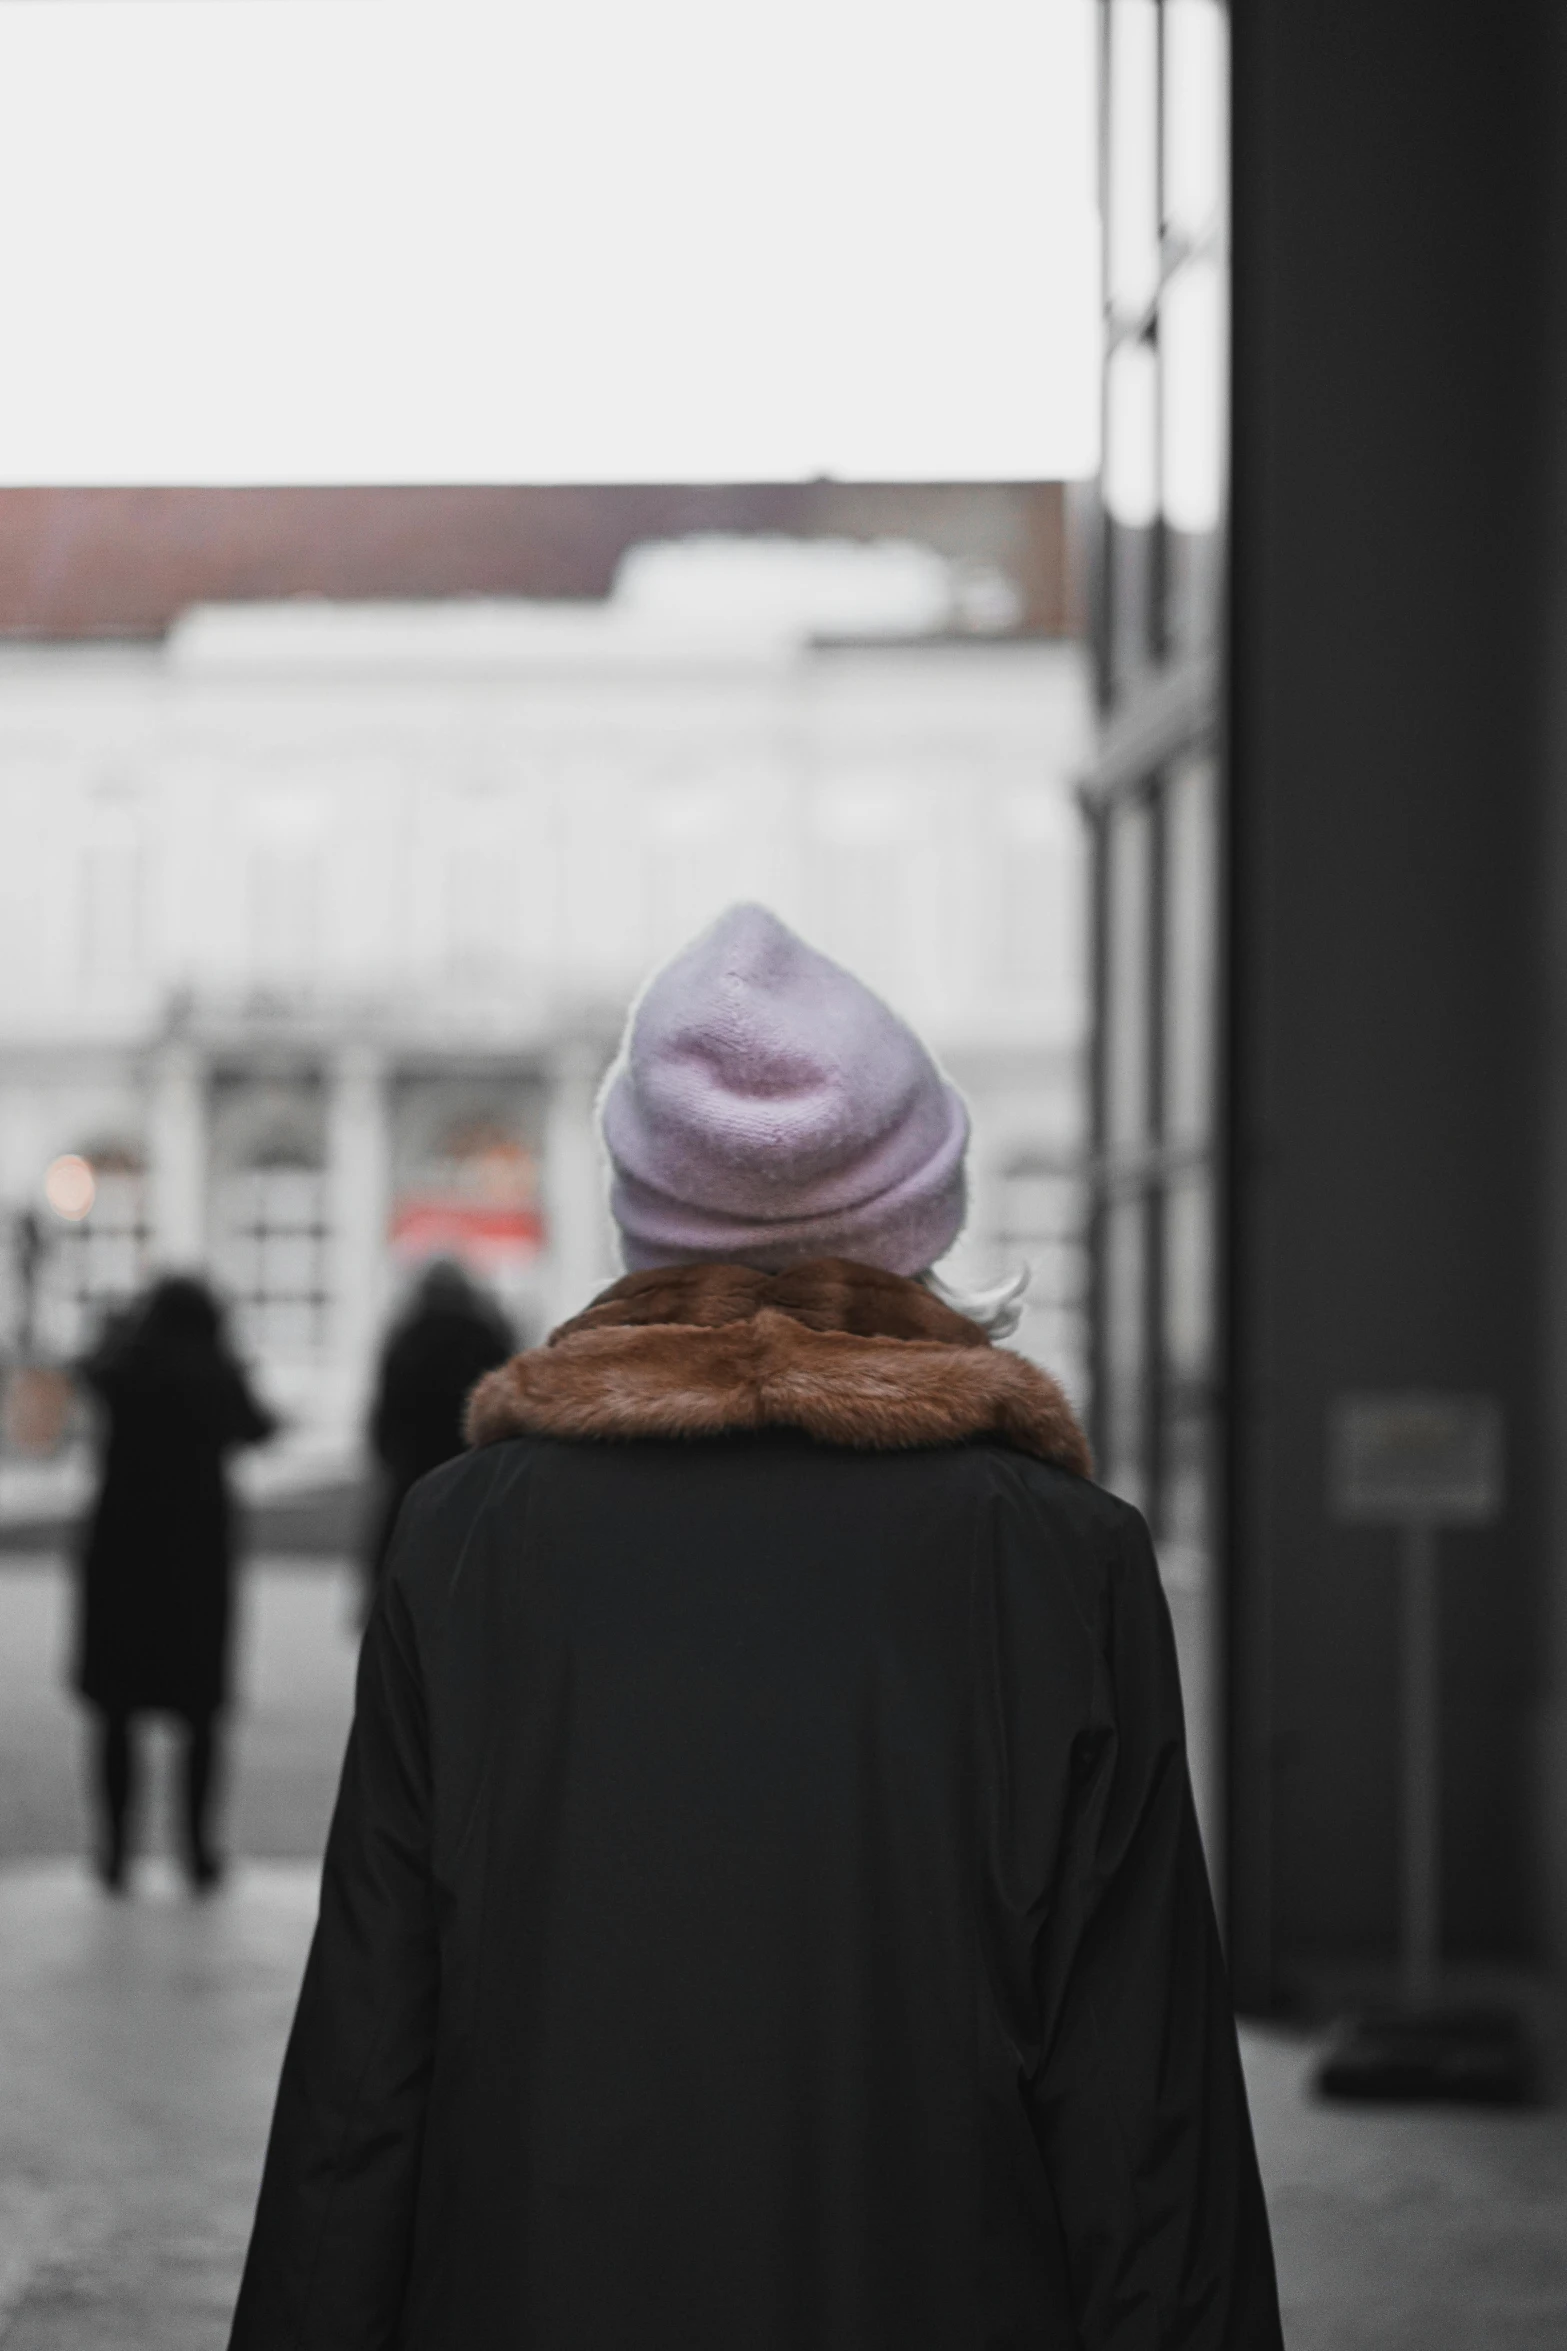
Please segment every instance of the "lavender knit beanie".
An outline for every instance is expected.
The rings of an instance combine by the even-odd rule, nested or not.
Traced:
[[[736,1262],[772,1271],[816,1256],[842,1255],[907,1276],[940,1259],[959,1234],[965,1213],[966,1106],[913,1032],[856,978],[810,947],[760,904],[734,906],[650,981],[634,1008],[600,1100],[600,1122],[612,1169],[611,1203],[628,1269],[695,1261]]]

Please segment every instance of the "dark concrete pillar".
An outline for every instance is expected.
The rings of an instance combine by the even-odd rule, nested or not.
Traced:
[[[1540,955],[1543,190],[1550,117],[1545,6],[1479,12],[1454,0],[1240,0],[1234,11],[1235,427],[1230,705],[1233,811],[1228,1877],[1232,1957],[1243,2004],[1273,2006],[1335,1968],[1392,1954],[1397,1889],[1396,1569],[1392,1537],[1333,1525],[1324,1497],[1326,1417],[1335,1394],[1362,1387],[1485,1390],[1505,1405],[1511,1457],[1511,1502],[1499,1529],[1444,1537],[1442,1722],[1447,1941],[1458,1955],[1519,1958],[1540,1946],[1536,1723],[1550,1694],[1540,1631],[1550,1575],[1541,1487],[1548,1431],[1542,1383],[1541,1059],[1547,1010]]]

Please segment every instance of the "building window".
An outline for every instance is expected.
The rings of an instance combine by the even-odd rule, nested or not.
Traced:
[[[482,1119],[464,1119],[445,1131],[419,1172],[419,1179],[399,1190],[393,1212],[391,1234],[395,1257],[410,1267],[441,1255],[460,1259],[479,1277],[501,1281],[531,1266],[545,1244],[537,1157],[505,1122]]]
[[[435,1257],[453,1257],[500,1300],[522,1338],[537,1338],[548,1277],[549,1233],[541,1194],[547,1094],[538,1079],[466,1077],[453,1070],[439,1077],[409,1076],[397,1088],[394,1113],[394,1181],[389,1236],[392,1265],[407,1278]]]
[[[141,1290],[150,1272],[150,1232],[143,1165],[138,1151],[109,1145],[81,1153],[91,1171],[91,1204],[84,1214],[66,1219],[50,1215],[44,1220],[35,1312],[38,1338],[48,1353],[69,1359],[91,1347],[115,1314],[123,1310]]]
[[[1216,773],[1211,753],[1188,752],[1108,798],[1094,813],[1099,887],[1095,1113],[1096,1420],[1105,1475],[1173,1542],[1205,1541],[1209,1512],[1192,1484],[1209,1452],[1200,1424],[1210,1406],[1214,1260],[1212,1237],[1216,1000]]]
[[[222,1181],[218,1206],[217,1264],[222,1287],[233,1304],[245,1344],[265,1357],[300,1360],[316,1358],[325,1346],[329,1303],[327,1222],[324,1173],[315,1166],[283,1162],[252,1165],[230,1172]]]

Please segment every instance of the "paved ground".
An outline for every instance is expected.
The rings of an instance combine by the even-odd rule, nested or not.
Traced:
[[[236,1850],[252,1856],[309,1859],[321,1851],[348,1722],[357,1637],[354,1586],[348,1570],[308,1558],[252,1564],[240,1577],[238,1684],[228,1775],[227,1827]],[[80,1783],[83,1729],[80,1709],[64,1688],[70,1642],[71,1584],[56,1561],[46,1556],[0,1558],[0,1861],[85,1850],[86,1826]],[[152,1849],[167,1850],[166,1734],[152,1725],[143,1831]]]
[[[78,1861],[54,1858],[86,1849],[80,1711],[63,1686],[70,1641],[70,1584],[55,1556],[0,1559],[0,2345],[22,2351],[201,2351],[224,2343],[278,2061],[314,1908],[314,1860],[324,1840],[350,1707],[356,1640],[351,1577],[314,1557],[249,1566],[240,1586],[239,1701],[233,1716],[226,1829],[229,1843],[247,1858],[231,1891],[202,1906],[185,1898],[168,1864],[168,1734],[151,1726],[136,1901],[120,1906],[101,1899]]]
[[[315,1875],[304,1863],[248,1863],[211,1903],[191,1904],[165,1865],[151,1864],[134,1903],[104,1901],[75,1862],[16,1863],[0,1872],[0,2338],[3,2351],[219,2351],[237,2279],[277,2065],[314,1908]],[[1351,2115],[1314,2106],[1303,2092],[1309,2047],[1283,2035],[1248,2033],[1246,2057],[1279,2251],[1291,2351],[1562,2351],[1567,2324],[1567,2115]]]
[[[166,1873],[126,1905],[104,1900],[77,1863],[13,1864],[0,1875],[0,2342],[6,2351],[221,2351],[237,2282],[277,2066],[313,1911],[315,1878],[307,1863],[252,1864],[223,1895],[196,1906]]]
[[[1249,2029],[1243,2037],[1255,2126],[1275,2235],[1289,2351],[1562,2351],[1567,2344],[1567,2112],[1560,2106],[1524,2112],[1354,2110],[1320,2105],[1308,2093],[1313,2047],[1303,2039]]]
[[[247,1582],[246,1702],[237,1760],[232,1831],[245,1860],[217,1898],[192,1904],[163,1859],[144,1863],[133,1902],[101,1898],[79,1861],[53,1858],[78,1838],[76,1722],[58,1681],[66,1618],[57,1574],[11,1562],[0,1573],[0,2351],[220,2351],[239,2269],[278,2061],[314,1911],[314,1869],[347,1716],[353,1647],[347,1582],[316,1565],[270,1563]],[[1562,2351],[1567,2344],[1567,2109],[1508,2115],[1345,2113],[1309,2100],[1310,2044],[1285,2034],[1248,2033],[1247,2066],[1278,2245],[1291,2351]]]

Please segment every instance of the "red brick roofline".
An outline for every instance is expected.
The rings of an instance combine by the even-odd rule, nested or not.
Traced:
[[[482,595],[597,598],[608,593],[618,559],[634,543],[702,532],[776,532],[807,537],[914,537],[948,556],[997,564],[1022,595],[1024,630],[1054,637],[1072,632],[1064,485],[1055,482],[918,484],[818,482],[804,484],[0,489],[0,634],[59,638],[158,635],[191,603],[314,594],[347,600]]]

